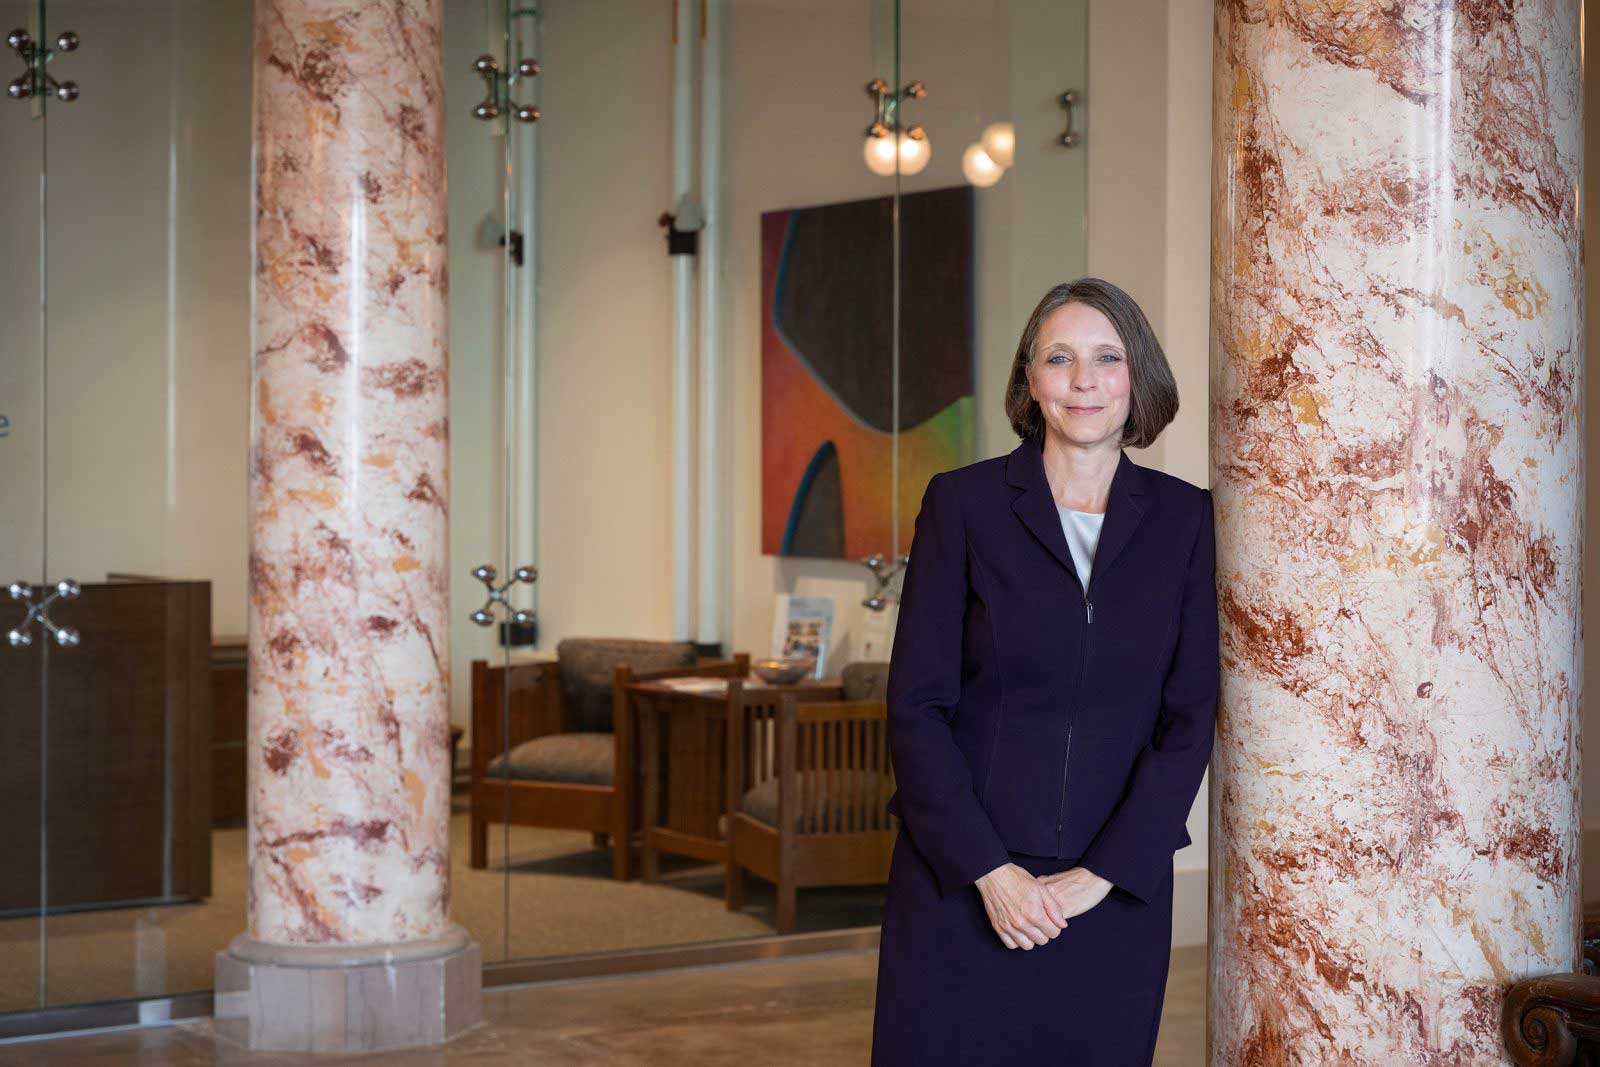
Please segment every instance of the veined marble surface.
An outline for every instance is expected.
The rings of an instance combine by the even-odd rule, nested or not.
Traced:
[[[1580,596],[1583,492],[1583,284],[1577,204],[1583,135],[1577,0],[1515,5],[1420,3],[1314,5],[1220,1],[1215,8],[1211,404],[1224,678],[1211,792],[1211,1064],[1467,1065],[1504,1063],[1498,1013],[1506,986],[1520,977],[1579,968]]]
[[[319,945],[401,941],[439,936],[446,930],[448,904],[449,712],[446,197],[440,0],[257,0],[255,18],[255,297],[251,470],[249,773],[250,935],[268,943]]]

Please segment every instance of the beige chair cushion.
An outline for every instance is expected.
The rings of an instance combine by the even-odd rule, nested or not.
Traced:
[[[503,754],[489,761],[485,773],[490,777],[506,777],[508,764],[511,779],[606,785],[614,784],[614,736],[609,733],[586,732],[548,735],[525,742],[512,749],[509,760]]]
[[[801,787],[801,796],[815,796],[817,790],[827,790],[829,776],[834,776],[846,793],[846,799],[855,798],[850,812],[843,811],[840,802],[829,803],[824,797],[821,824],[814,831],[859,831],[871,828],[865,823],[872,813],[883,806],[874,799],[879,793],[886,800],[894,792],[892,779],[872,771],[857,770],[848,772],[801,772],[798,776]],[[743,798],[742,808],[745,813],[774,827],[778,824],[779,778],[770,778],[748,791]],[[796,812],[795,832],[804,832],[802,816]],[[798,810],[801,798],[795,797],[792,806]]]

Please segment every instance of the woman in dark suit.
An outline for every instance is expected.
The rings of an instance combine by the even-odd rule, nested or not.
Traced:
[[[1184,825],[1210,756],[1220,679],[1212,499],[1208,490],[1130,461],[1122,448],[1149,446],[1179,408],[1175,380],[1145,315],[1125,292],[1097,278],[1052,288],[1036,307],[1020,339],[1006,397],[1007,414],[1022,441],[1012,453],[933,476],[924,493],[907,564],[888,680],[889,742],[897,789],[887,808],[901,820],[885,896],[872,1057],[877,1066],[1027,1062],[1102,1067],[1151,1064],[1169,964],[1174,851],[1191,842]]]

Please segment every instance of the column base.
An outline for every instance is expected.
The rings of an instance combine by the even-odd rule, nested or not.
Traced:
[[[218,1039],[250,1049],[304,1052],[361,1052],[442,1044],[481,1021],[481,951],[461,926],[454,926],[445,936],[427,941],[379,945],[297,947],[265,944],[240,934],[216,959],[214,1026]]]

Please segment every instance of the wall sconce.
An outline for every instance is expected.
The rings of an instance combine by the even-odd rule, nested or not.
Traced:
[[[902,130],[899,121],[899,107],[906,98],[920,99],[926,96],[925,84],[919,81],[912,82],[898,92],[892,92],[884,79],[874,78],[866,87],[866,92],[875,99],[875,118],[867,128],[863,154],[867,166],[875,174],[882,176],[895,175],[897,158],[899,174],[913,175],[925,168],[931,156],[931,145],[925,130],[919,125],[912,125]]]
[[[984,188],[992,186],[997,183],[1004,173],[1004,169],[988,154],[980,143],[973,143],[963,152],[962,163],[963,173],[969,183],[977,187]]]
[[[1015,135],[1013,124],[1006,122],[995,122],[985,128],[978,142],[968,146],[963,155],[963,172],[969,183],[980,188],[989,187],[997,183],[1014,161]]]
[[[1008,122],[996,122],[985,128],[980,138],[980,142],[983,152],[1001,169],[1009,168],[1014,163],[1015,133],[1013,125]]]

